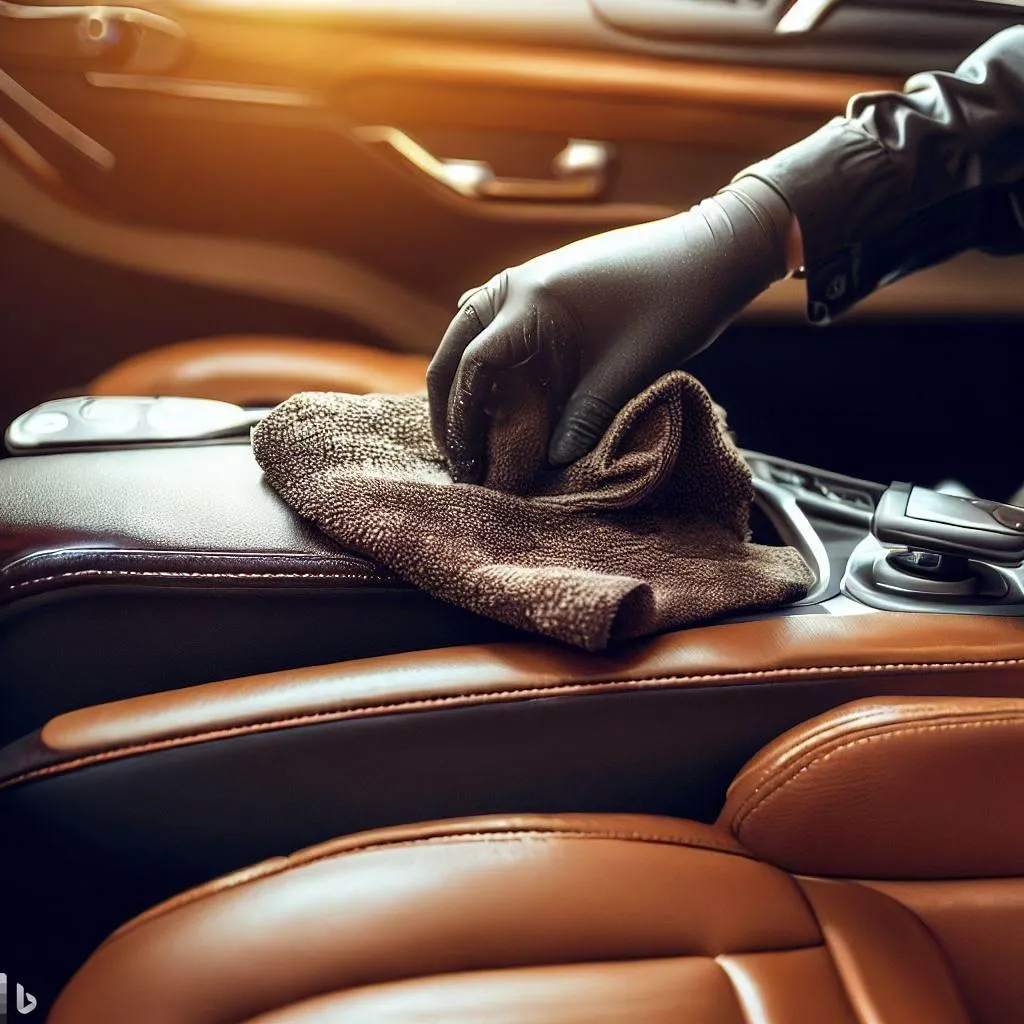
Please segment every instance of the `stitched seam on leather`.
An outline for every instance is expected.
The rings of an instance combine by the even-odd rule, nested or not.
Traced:
[[[702,849],[750,859],[750,854],[726,844],[703,839],[696,840],[680,837],[630,831],[570,829],[543,829],[534,827],[521,829],[510,828],[497,831],[480,831],[445,834],[406,839],[380,840],[340,850],[327,850],[315,857],[301,861],[290,858],[285,863],[268,865],[266,872],[246,875],[213,889],[204,887],[191,893],[186,893],[158,908],[156,913],[144,914],[122,926],[104,942],[104,946],[128,934],[139,926],[205,899],[321,862],[369,852],[454,843],[475,843],[502,842],[510,840],[581,839],[613,840]]]
[[[110,570],[86,569],[40,577],[29,580],[7,584],[7,589],[12,592],[18,589],[66,579],[85,577],[113,577],[118,578],[147,577],[193,579],[338,579],[372,581],[382,578],[376,575],[353,573],[333,573],[215,572],[139,570]]]
[[[771,764],[765,765],[760,763],[767,747],[749,761],[737,774],[729,785],[729,792],[744,784],[750,785],[750,792],[741,804],[741,808],[747,804],[755,793],[771,782],[772,777],[780,772],[779,760],[789,756],[794,746],[804,746],[808,751],[814,743],[826,745],[856,722],[857,727],[877,727],[880,721],[892,721],[882,717],[888,714],[888,709],[875,709],[870,712],[846,713],[830,721],[815,724],[803,723],[797,727],[800,731],[798,736],[792,737],[790,746],[782,753],[774,755]],[[768,746],[774,746],[778,739]],[[747,781],[756,778],[756,782]]]
[[[965,729],[979,729],[1024,724],[1024,715],[1014,715],[967,722],[951,722],[939,724],[896,727],[868,736],[861,736],[842,743],[827,752],[815,757],[792,774],[781,780],[777,786],[764,793],[762,799],[754,801],[750,806],[739,810],[734,818],[733,830],[739,839],[739,833],[751,818],[762,810],[784,791],[786,787],[811,770],[839,755],[854,748],[876,742],[918,734]]]
[[[813,729],[809,737],[818,740],[817,753],[811,745],[801,755],[785,766],[774,765],[762,770],[760,780],[742,802],[732,817],[737,827],[747,816],[754,805],[760,802],[762,795],[773,792],[817,761],[822,760],[846,747],[872,737],[885,735],[894,730],[923,731],[926,726],[950,724],[951,711],[938,712],[933,708],[927,714],[912,722],[902,722],[878,718],[871,720],[848,718],[814,737]],[[994,720],[992,711],[970,711],[973,722]],[[999,720],[1013,721],[1008,712],[999,715]],[[848,734],[851,727],[857,729],[854,735]],[[870,737],[863,734],[871,729]],[[848,738],[843,739],[844,730]],[[958,717],[960,723],[964,718]]]
[[[730,782],[729,792],[740,786],[750,789],[732,818],[743,813],[745,808],[757,799],[760,793],[817,752],[822,753],[833,748],[835,744],[852,735],[863,735],[869,730],[887,729],[902,724],[892,717],[891,709],[886,706],[877,706],[868,711],[862,709],[830,714],[829,720],[815,724],[804,723],[790,730],[791,736],[788,746],[771,755],[770,759],[765,758],[766,747]],[[951,712],[948,708],[938,712],[933,704],[930,709],[920,714],[920,707],[914,706],[914,718],[903,723],[909,726],[915,722],[921,724],[939,720],[949,720]],[[991,711],[982,712],[974,711],[972,715],[984,714],[991,715]],[[770,747],[774,747],[780,741],[776,740]],[[965,712],[958,712],[957,716],[962,717]],[[768,759],[767,765],[760,762]]]
[[[973,668],[1001,668],[1023,665],[1024,659],[1001,659],[990,661],[913,663],[895,663],[879,665],[807,667],[684,676],[653,677],[645,679],[604,681],[451,695],[276,718],[121,746],[20,773],[0,782],[0,791],[27,782],[117,759],[209,741],[227,739],[281,729],[397,713],[408,713],[491,703],[503,703],[549,696],[567,696],[666,688],[697,683],[756,682],[768,679],[800,678],[810,675],[826,677],[854,674],[899,672],[913,674],[935,671],[945,672]]]

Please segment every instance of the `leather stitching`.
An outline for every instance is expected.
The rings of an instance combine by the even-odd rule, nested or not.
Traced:
[[[750,790],[741,802],[741,807],[746,805],[754,793],[770,783],[773,776],[780,772],[782,760],[789,758],[794,748],[802,748],[804,753],[786,763],[791,765],[804,759],[815,746],[822,749],[852,727],[862,731],[892,722],[890,709],[876,707],[868,711],[861,708],[854,712],[832,713],[827,721],[812,724],[807,722],[799,724],[799,735],[792,737],[789,746],[779,748],[781,737],[760,751],[737,774],[729,786],[729,793],[737,792],[741,788]],[[777,749],[779,753],[772,753],[768,764],[767,751]]]
[[[806,773],[845,752],[857,747],[880,741],[904,737],[910,735],[970,728],[975,729],[1024,724],[1024,714],[971,721],[950,722],[939,724],[908,726],[893,726],[882,732],[850,739],[813,758],[793,773],[778,781],[778,785],[769,789],[772,780],[767,781],[750,795],[734,816],[732,827],[737,839],[743,827],[784,791],[786,787]]]
[[[277,718],[116,747],[17,774],[0,782],[0,791],[23,783],[121,758],[204,742],[260,733],[280,728],[289,728],[383,715],[533,699],[549,696],[570,696],[664,688],[703,683],[748,683],[814,676],[825,678],[861,674],[948,672],[970,669],[1014,667],[1024,665],[1024,658],[982,661],[909,663],[892,663],[875,665],[800,667],[740,672],[642,678],[631,680],[611,680],[460,694],[418,699]]]
[[[325,579],[375,581],[381,577],[369,574],[351,573],[320,573],[310,572],[302,573],[246,572],[127,570],[113,570],[85,569],[34,578],[30,580],[8,584],[7,589],[12,592],[19,589],[67,579],[83,577],[153,577],[177,579]]]
[[[535,827],[522,829],[509,828],[498,831],[470,831],[406,839],[378,840],[340,850],[325,850],[315,857],[299,860],[294,855],[283,862],[268,862],[264,871],[240,872],[235,882],[230,875],[218,885],[212,883],[181,895],[128,922],[109,937],[102,945],[115,941],[145,923],[208,898],[267,879],[329,860],[378,851],[457,843],[500,843],[512,840],[579,839],[613,840],[702,849],[750,859],[750,854],[727,843],[718,843],[708,840],[630,831],[573,829],[544,829]]]

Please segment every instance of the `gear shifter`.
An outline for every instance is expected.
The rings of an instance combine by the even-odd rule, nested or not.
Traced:
[[[870,606],[894,610],[941,611],[964,614],[1024,615],[1024,508],[988,500],[949,494],[908,483],[894,482],[880,498],[873,517],[871,532],[851,555],[842,586],[845,593]]]
[[[1024,509],[988,500],[947,494],[907,483],[896,482],[890,486],[879,501],[872,524],[872,531],[879,541],[942,554],[982,560],[1007,565],[1016,565],[1024,561]]]

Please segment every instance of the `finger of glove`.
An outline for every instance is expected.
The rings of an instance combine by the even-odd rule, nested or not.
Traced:
[[[502,317],[469,345],[464,352],[451,390],[447,414],[447,450],[453,476],[458,482],[470,483],[482,480],[485,469],[485,453],[488,425],[488,407],[497,374],[516,362],[521,348],[513,342],[523,334],[515,320]]]
[[[638,380],[637,368],[620,365],[624,360],[607,360],[591,369],[580,382],[570,397],[552,435],[548,451],[549,462],[556,466],[563,466],[575,461],[592,451],[626,403],[655,378]]]
[[[444,455],[450,457],[447,446],[447,416],[451,392],[462,357],[467,348],[485,327],[482,323],[473,306],[468,303],[460,310],[447,329],[427,371],[427,389],[432,433],[437,447]]]
[[[503,271],[485,283],[463,294],[459,300],[459,311],[450,324],[427,370],[427,386],[432,435],[439,450],[447,456],[447,413],[451,390],[463,354],[470,343],[497,317],[508,293],[508,271]]]
[[[484,328],[493,321],[504,304],[509,290],[509,270],[503,270],[490,279],[484,284],[471,289],[463,293],[458,300],[460,310],[468,304],[473,304]]]
[[[550,463],[555,466],[563,466],[575,461],[593,450],[612,422],[620,407],[609,402],[600,395],[594,395],[578,390],[571,397],[551,438],[548,455]]]

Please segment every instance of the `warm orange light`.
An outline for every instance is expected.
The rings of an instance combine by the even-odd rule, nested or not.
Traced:
[[[334,11],[361,10],[369,11],[372,6],[380,10],[380,5],[369,5],[365,0],[185,0],[188,5],[194,7],[210,7],[233,10],[265,10],[269,9],[300,13],[304,12],[330,10]]]

